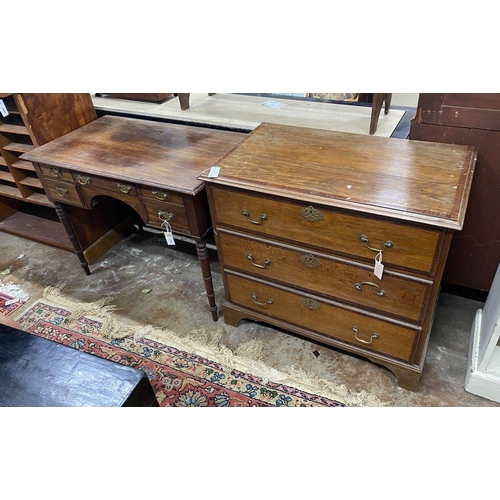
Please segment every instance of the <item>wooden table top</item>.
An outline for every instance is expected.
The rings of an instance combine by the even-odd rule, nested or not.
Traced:
[[[106,115],[49,143],[24,154],[21,159],[73,170],[82,173],[97,175],[129,182],[144,184],[194,195],[204,188],[204,183],[196,178],[199,174],[210,167],[220,158],[239,143],[247,135],[242,133],[131,118],[118,117]]]
[[[477,153],[472,146],[453,145],[369,136],[266,123],[262,123],[241,142],[239,146],[216,164],[221,168],[218,178],[209,178],[205,172],[198,178],[210,182],[280,196],[292,196],[298,200],[380,215],[447,228],[462,229]]]

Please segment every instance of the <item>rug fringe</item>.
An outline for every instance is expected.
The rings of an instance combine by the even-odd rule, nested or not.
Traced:
[[[46,300],[68,307],[72,310],[74,319],[79,319],[84,316],[92,316],[103,319],[101,334],[110,340],[131,336],[135,341],[144,338],[170,345],[184,351],[189,351],[218,363],[226,368],[242,371],[262,379],[264,384],[271,381],[295,387],[300,390],[333,400],[339,401],[351,407],[370,406],[374,407],[387,406],[379,398],[364,391],[354,393],[344,385],[326,381],[317,376],[302,369],[291,366],[280,371],[269,366],[263,360],[263,342],[257,339],[246,342],[233,351],[222,343],[223,326],[211,332],[203,328],[196,329],[181,337],[176,333],[166,328],[160,328],[149,325],[127,325],[116,320],[111,314],[118,308],[110,303],[114,299],[110,296],[91,303],[76,303],[62,296],[61,292],[62,288],[48,287],[44,291],[43,296]]]

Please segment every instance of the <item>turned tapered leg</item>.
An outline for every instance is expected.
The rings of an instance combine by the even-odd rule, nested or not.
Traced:
[[[212,276],[210,266],[208,251],[206,245],[205,241],[201,241],[196,244],[197,252],[202,274],[203,279],[211,313],[214,322],[218,322],[218,309],[216,305],[215,298],[215,292],[214,292]]]
[[[79,259],[82,267],[87,275],[91,274],[88,264],[83,254],[83,250],[77,237],[68,215],[67,211],[64,205],[58,202],[54,202],[56,212],[71,242],[74,249],[75,253]]]

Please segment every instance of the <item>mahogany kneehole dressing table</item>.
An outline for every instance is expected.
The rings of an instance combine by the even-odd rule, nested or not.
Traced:
[[[203,279],[213,320],[217,322],[218,314],[205,238],[211,226],[204,183],[196,178],[241,141],[246,134],[199,127],[163,123],[137,119],[109,116],[105,116],[24,155],[22,159],[32,161],[49,199],[53,202],[85,272],[90,275],[89,268],[65,205],[77,206],[91,210],[94,197],[106,196],[120,200],[135,210],[145,225],[165,230],[170,227],[173,234],[185,235],[195,241]]]

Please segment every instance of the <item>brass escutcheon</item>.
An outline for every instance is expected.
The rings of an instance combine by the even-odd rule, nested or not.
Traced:
[[[372,333],[369,341],[364,340],[358,337],[358,335],[359,331],[357,327],[354,326],[351,328],[354,333],[355,338],[361,343],[368,345],[372,344],[374,340],[379,338],[379,334],[375,333]]]
[[[302,298],[300,302],[305,307],[313,311],[316,311],[322,308],[319,302],[315,300],[308,298]]]
[[[324,219],[323,215],[320,211],[316,209],[311,206],[308,207],[301,210],[300,211],[300,216],[301,216],[306,220],[312,223],[314,222],[318,222]]]
[[[300,257],[300,262],[304,264],[306,266],[310,268],[318,268],[322,267],[322,263],[321,263],[320,259],[319,259],[311,254],[306,254]]]

